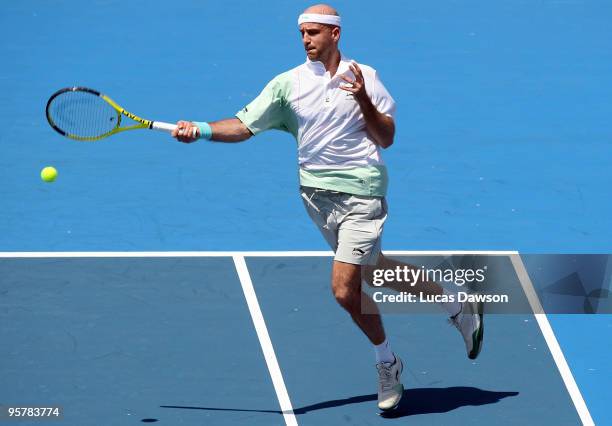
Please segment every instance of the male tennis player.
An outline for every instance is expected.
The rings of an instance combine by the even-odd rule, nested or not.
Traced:
[[[300,192],[308,213],[334,251],[331,287],[335,298],[374,345],[379,378],[378,407],[386,411],[397,407],[403,394],[400,378],[403,367],[401,359],[391,351],[376,304],[361,291],[362,277],[368,281],[374,268],[394,268],[401,264],[381,255],[381,235],[387,215],[385,196],[387,188],[387,172],[380,152],[393,144],[395,130],[394,119],[395,103],[373,68],[350,60],[342,55],[338,48],[341,31],[341,20],[334,8],[323,4],[310,7],[299,16],[298,23],[307,58],[305,63],[275,77],[256,98],[232,118],[214,122],[197,122],[179,121],[172,135],[182,142],[190,143],[200,138],[222,142],[241,142],[267,129],[278,129],[291,133],[298,141]],[[474,359],[480,351],[482,337],[482,317],[477,311],[475,304],[442,303],[463,336],[469,357]],[[435,283],[421,282],[412,290],[441,295],[445,290]]]

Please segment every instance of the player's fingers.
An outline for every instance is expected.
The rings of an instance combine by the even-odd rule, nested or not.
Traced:
[[[354,94],[357,90],[352,86],[348,85],[340,85],[339,87],[340,89]]]
[[[350,66],[350,67],[354,74],[356,78],[356,80],[362,81],[363,80],[363,76],[362,72],[360,68],[356,62],[352,62]]]
[[[355,71],[354,70],[355,78],[353,82],[353,83],[356,87],[358,84],[360,88],[362,86],[364,82],[363,77],[362,75]]]
[[[353,86],[356,82],[357,81],[356,78],[351,78],[345,75],[341,75],[341,77],[342,79],[350,84],[353,84]]]
[[[181,142],[186,143],[190,143],[196,141],[200,136],[199,132],[199,128],[191,122],[182,120],[177,122],[177,127],[173,131],[171,135]]]
[[[356,87],[355,82],[356,84],[356,80],[354,79],[352,79],[345,75],[340,75],[340,76],[343,80],[347,82],[347,84],[341,84],[339,87],[345,90],[346,90],[350,88],[354,88]]]
[[[183,132],[183,128],[185,127],[186,121],[181,120],[179,121],[178,121],[176,125],[177,127],[173,130],[172,135],[173,137],[177,137],[177,136],[182,134]]]
[[[185,139],[194,140],[195,138],[196,131],[197,127],[191,122],[187,122],[183,128],[182,130],[182,134]]]

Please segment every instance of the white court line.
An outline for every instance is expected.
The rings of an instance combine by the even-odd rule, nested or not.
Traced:
[[[257,298],[246,264],[244,257],[240,255],[234,255],[233,258],[247,303],[266,362],[283,415],[287,426],[296,426],[298,425],[282,375],[272,344]]]
[[[118,257],[133,258],[146,257],[157,258],[164,257],[168,258],[181,257],[191,258],[196,257],[232,257],[236,256],[251,257],[295,257],[299,256],[310,257],[318,257],[333,256],[333,251],[226,251],[90,251],[84,252],[0,252],[0,258],[114,258]]]
[[[128,258],[149,257],[155,258],[160,257],[231,257],[235,256],[250,257],[326,257],[334,256],[332,251],[113,251],[57,252],[0,252],[0,258],[109,258],[124,257]],[[384,254],[395,255],[491,255],[508,256],[519,253],[515,251],[469,251],[383,251]]]
[[[530,305],[539,326],[559,371],[576,409],[583,424],[588,426],[595,425],[587,406],[579,389],[554,333],[536,293],[530,278],[519,254],[512,254],[510,258]]]

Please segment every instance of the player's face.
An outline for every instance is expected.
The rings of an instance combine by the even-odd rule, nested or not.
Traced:
[[[300,25],[300,32],[302,36],[302,41],[308,57],[312,61],[325,61],[336,47],[339,36],[339,28],[316,23],[304,23]]]

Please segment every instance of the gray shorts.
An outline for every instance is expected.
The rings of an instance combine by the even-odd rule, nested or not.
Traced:
[[[317,226],[332,249],[335,253],[335,260],[351,264],[368,265],[376,264],[381,248],[381,240],[383,228],[387,215],[387,206],[385,198],[355,195],[307,187],[301,187],[300,192],[308,214]]]

